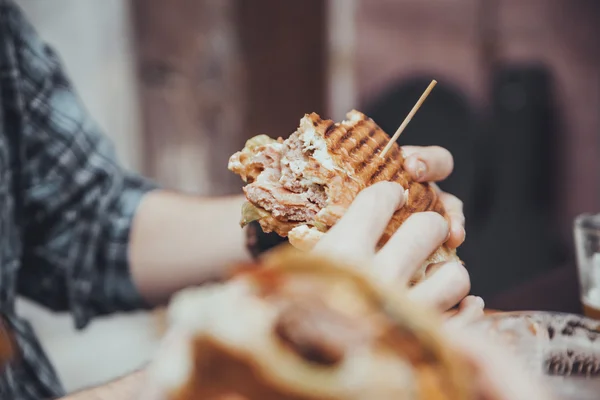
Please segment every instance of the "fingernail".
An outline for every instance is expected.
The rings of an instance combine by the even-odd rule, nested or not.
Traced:
[[[425,176],[427,171],[427,167],[425,163],[423,161],[419,160],[418,159],[415,171],[416,178],[418,181],[422,180]]]
[[[386,184],[390,184],[394,189],[403,195],[405,191],[404,187],[399,183],[395,182],[386,182]]]
[[[403,159],[406,159],[408,156],[406,152],[402,146],[400,148],[400,152]]]
[[[405,189],[403,192],[403,197],[399,203],[397,207],[397,211],[398,210],[402,208],[408,203],[409,195],[409,189]]]
[[[485,303],[482,297],[477,296],[476,299],[477,305],[483,309],[485,307]]]
[[[372,190],[376,187],[380,190],[391,190],[396,191],[399,193],[403,193],[404,191],[404,187],[399,183],[391,181],[381,181],[367,188],[367,190]]]
[[[398,195],[398,200],[397,209],[399,209],[403,207],[406,202],[407,198],[406,196],[408,191],[408,190],[403,187],[400,183],[394,182],[381,182],[377,184],[379,185],[384,184],[389,185],[399,192]]]

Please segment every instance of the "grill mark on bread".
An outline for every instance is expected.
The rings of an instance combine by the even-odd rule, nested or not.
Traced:
[[[364,121],[361,120],[356,124],[349,129],[347,129],[345,133],[334,143],[332,145],[332,150],[336,151],[340,149],[348,139],[354,136],[360,136],[360,134],[358,130],[363,124],[364,126]]]
[[[341,135],[345,134],[345,130],[341,125],[327,119],[324,124],[318,129],[318,133],[326,140],[327,148],[331,148],[331,144],[336,142]]]
[[[383,131],[371,120],[367,120],[366,126],[370,128],[367,135],[372,138],[376,143],[377,145],[374,149],[370,148],[371,152],[358,168],[358,172],[362,175],[369,184],[371,184],[373,180],[378,178],[386,169],[380,167],[380,163],[383,163],[392,168],[402,160],[397,159],[398,153],[396,152],[388,152],[384,160],[375,161],[374,157],[380,154],[383,148],[390,140],[389,136]],[[391,175],[386,174],[383,179],[387,180]],[[364,134],[359,136],[364,136]]]
[[[398,165],[390,180],[396,182],[401,176],[404,171],[402,165]]]
[[[354,147],[349,150],[349,154],[352,155],[357,151],[361,149],[364,145],[368,143],[370,139],[374,136],[376,132],[376,128],[371,128],[366,136],[362,137],[357,143]]]
[[[327,138],[332,134],[336,127],[336,125],[332,120],[329,125],[327,127],[324,132],[324,137]]]
[[[370,138],[369,136],[365,136],[351,149],[350,148],[349,154],[352,155],[358,150],[364,146],[369,140]]]
[[[384,146],[384,143],[378,142],[377,141],[377,145],[375,149],[373,149],[367,158],[361,161],[360,161],[355,170],[358,173],[362,172],[371,162],[375,156],[376,155],[381,152]]]
[[[393,145],[389,152],[391,159],[393,160],[397,159],[400,155],[400,151],[398,146],[397,145]],[[402,158],[402,164],[404,160]]]
[[[402,164],[394,162],[397,159],[388,153],[385,158],[378,167],[374,173],[370,176],[369,182],[372,183],[376,181],[382,175],[380,180],[389,180],[394,174],[398,168],[402,170]],[[399,166],[395,166],[396,163]]]
[[[313,112],[313,113],[304,116],[311,120],[312,123],[314,127],[318,127],[321,122],[323,121],[319,115]]]
[[[374,158],[379,155],[379,154],[383,149],[387,143],[388,139],[386,135],[375,135],[373,138],[376,144],[375,148],[370,148],[370,153],[365,159],[361,161],[359,167],[357,171],[359,173],[364,171],[364,175],[368,175],[370,170],[374,170],[375,166],[373,162]]]
[[[418,204],[418,209],[425,209],[438,212],[438,213],[443,214],[438,211],[433,206],[437,201],[437,196],[432,190],[429,186],[426,190],[420,190],[415,194],[419,195],[417,201],[414,201],[414,204]],[[419,183],[409,183],[409,191],[410,193],[410,188],[416,185],[423,185]],[[419,211],[415,208],[411,206],[411,211],[414,212]],[[427,195],[429,189],[432,191],[432,195]],[[415,193],[415,190],[413,189],[412,193]]]
[[[369,177],[368,182],[369,185],[373,183],[378,176],[386,169],[386,163],[384,162],[382,163],[380,163],[380,164],[372,175]]]
[[[404,171],[403,164],[404,159],[402,159],[395,168],[395,170],[391,174],[388,180],[396,182],[401,176]],[[400,152],[396,146],[393,146],[391,150],[389,151],[391,160],[397,160]],[[391,165],[394,162],[390,162]]]
[[[342,147],[344,142],[353,135],[353,131],[349,130],[347,130],[336,142],[331,145],[331,149],[333,152],[337,152]]]

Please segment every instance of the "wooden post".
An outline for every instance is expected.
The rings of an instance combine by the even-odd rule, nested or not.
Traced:
[[[226,169],[228,157],[242,147],[247,138],[263,133],[273,136],[287,136],[295,130],[301,117],[312,111],[324,113],[326,101],[326,62],[327,40],[325,0],[304,0],[300,2],[273,0],[131,0],[135,34],[138,48],[138,64],[143,124],[142,140],[145,146],[146,173],[164,184],[177,188],[212,195],[240,192],[241,183],[238,177]]]
[[[137,48],[145,153],[145,172],[163,184],[174,188],[206,194],[227,192],[235,180],[226,170],[227,157],[233,149],[227,145],[229,137],[235,137],[241,129],[244,103],[243,89],[238,46],[238,36],[235,27],[235,0],[132,0],[132,10]]]
[[[238,24],[247,80],[248,105],[245,131],[249,137],[260,133],[286,137],[296,129],[301,118],[305,113],[316,112],[324,114],[326,110],[327,77],[327,31],[326,27],[327,9],[325,0],[282,1],[278,0],[238,0]]]

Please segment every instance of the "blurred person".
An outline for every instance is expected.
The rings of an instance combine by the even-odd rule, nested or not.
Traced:
[[[123,169],[116,159],[110,143],[90,118],[74,91],[55,53],[37,35],[18,7],[10,0],[0,0],[0,92],[0,316],[14,336],[18,350],[17,360],[9,365],[0,376],[0,398],[23,399],[57,398],[64,395],[62,385],[28,322],[17,316],[14,306],[16,295],[22,295],[53,310],[71,312],[78,330],[84,328],[94,316],[143,308],[163,303],[173,293],[187,286],[199,284],[224,273],[227,266],[252,257],[248,245],[265,247],[266,241],[246,236],[249,231],[238,228],[242,196],[213,199],[165,191],[148,181]],[[415,241],[414,246],[443,241],[456,248],[464,239],[464,219],[461,201],[443,192],[441,196],[450,217],[450,227],[443,225],[442,218],[418,217],[419,223],[408,230],[438,232]],[[406,169],[421,181],[441,181],[452,171],[452,156],[445,149],[407,147]],[[463,267],[453,266],[446,281],[427,291],[426,286],[414,288],[414,295],[442,311],[460,302],[469,291],[470,281]],[[128,381],[138,379],[135,374],[130,378],[76,395],[71,399],[102,398],[118,399],[118,393],[125,395]],[[372,209],[361,218],[379,220],[383,217]],[[357,219],[351,230],[360,231],[366,226]]]

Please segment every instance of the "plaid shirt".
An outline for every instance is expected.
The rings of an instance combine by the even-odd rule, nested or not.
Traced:
[[[77,329],[85,327],[92,317],[117,311],[126,311],[144,306],[130,279],[127,258],[128,238],[132,217],[142,196],[154,187],[143,180],[124,171],[117,162],[110,144],[87,114],[70,84],[55,53],[40,40],[19,9],[9,0],[0,0],[0,307],[0,315],[15,335],[19,350],[19,357],[0,374],[0,399],[39,399],[63,396],[62,386],[29,324],[15,314],[15,297],[20,294],[53,310],[68,311],[73,315]]]

